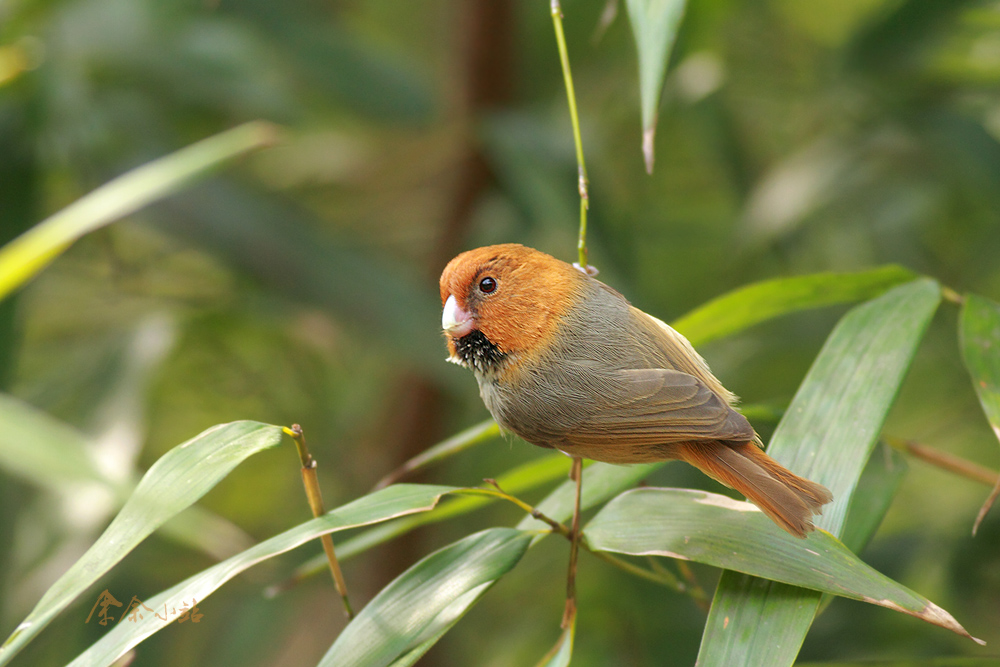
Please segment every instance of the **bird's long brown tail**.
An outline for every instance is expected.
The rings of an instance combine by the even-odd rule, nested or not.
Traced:
[[[796,536],[803,537],[814,528],[811,516],[821,514],[822,506],[832,501],[832,494],[826,487],[794,474],[769,456],[753,443],[728,443],[710,441],[706,442],[685,443],[678,448],[679,458],[693,465],[709,476],[743,494],[781,527]]]

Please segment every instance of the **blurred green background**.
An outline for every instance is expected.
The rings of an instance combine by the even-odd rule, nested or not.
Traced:
[[[121,172],[238,123],[262,117],[285,126],[286,140],[114,226],[86,237],[19,293],[0,303],[0,387],[85,433],[112,478],[133,479],[166,450],[216,423],[238,419],[304,425],[329,508],[366,493],[385,473],[431,444],[486,417],[471,374],[444,362],[436,276],[457,251],[493,242],[519,241],[572,261],[577,225],[576,167],[565,96],[547,1],[436,1],[23,0],[0,2],[0,242],[8,240]],[[690,0],[673,55],[659,115],[656,170],[648,177],[643,167],[635,48],[623,7],[608,26],[605,0],[567,0],[563,5],[591,185],[590,263],[635,305],[668,321],[734,286],[771,277],[899,263],[959,290],[1000,297],[1000,3],[951,0]],[[882,528],[863,555],[868,563],[949,609],[987,648],[889,610],[838,599],[819,617],[802,650],[801,660],[992,655],[1000,641],[1000,512],[992,513],[973,540],[970,527],[988,488],[914,461]],[[321,549],[316,543],[249,571],[201,605],[202,623],[170,626],[139,647],[138,665],[313,665],[345,622],[326,573],[270,600],[261,593]],[[106,496],[84,487],[43,488],[0,470],[0,635],[6,636],[103,528],[113,510]],[[690,601],[582,556],[576,665],[691,665],[706,615]],[[535,662],[557,638],[567,546],[547,539],[418,664],[524,666]],[[885,430],[996,468],[998,448],[962,366],[955,335],[957,309],[946,304],[935,319]],[[702,349],[717,375],[748,404],[785,405],[844,307],[788,316]],[[234,524],[205,538],[218,553],[241,549],[309,517],[291,443],[244,463],[201,503]],[[84,619],[103,587],[122,600],[147,597],[214,562],[206,551],[155,535],[15,659],[14,665],[62,665],[107,631]],[[506,505],[417,532],[344,563],[356,607],[423,555],[471,531],[521,518]],[[520,440],[497,441],[426,472],[415,480],[470,486],[543,454]],[[672,464],[649,481],[719,489],[692,469]],[[697,574],[710,590],[718,573],[698,567]]]

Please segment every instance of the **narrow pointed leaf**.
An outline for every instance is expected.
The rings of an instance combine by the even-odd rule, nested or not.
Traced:
[[[111,486],[111,482],[100,472],[89,453],[87,439],[82,433],[24,402],[8,395],[0,394],[0,467],[41,487],[63,489],[69,483],[95,481]]]
[[[1000,305],[985,298],[970,294],[966,299],[960,319],[959,336],[964,362],[983,410],[996,436],[1000,440]],[[1000,480],[982,507],[974,523],[973,535],[1000,492]]]
[[[425,450],[382,478],[377,484],[375,488],[383,488],[416,471],[478,445],[500,436],[500,427],[493,419],[488,419],[462,431]]]
[[[569,667],[572,656],[576,624],[576,617],[574,616],[570,627],[564,630],[561,634],[556,644],[542,660],[538,663],[537,667]]]
[[[637,49],[640,86],[641,112],[643,131],[643,150],[647,171],[651,174],[653,166],[653,145],[659,105],[669,58],[686,5],[685,0],[625,0]]]
[[[144,476],[117,516],[89,550],[61,577],[48,590],[32,611],[0,648],[0,665],[5,664],[60,612],[148,536],[169,519],[196,502],[240,463],[251,455],[277,444],[281,438],[281,428],[248,420],[215,426],[171,450],[157,461]]]
[[[216,560],[222,560],[238,553],[252,546],[255,541],[251,536],[234,523],[198,505],[193,505],[166,522],[158,531],[159,535],[166,537],[191,548],[200,550]]]
[[[657,555],[688,560],[882,606],[912,615],[967,637],[968,633],[943,609],[867,565],[828,532],[818,529],[803,540],[791,535],[777,526],[751,503],[733,500],[727,496],[689,489],[643,488],[623,493],[608,503],[584,529],[588,544],[593,549],[639,556]]]
[[[964,362],[973,381],[973,385],[987,419],[1000,439],[1000,305],[985,298],[970,294],[966,299],[962,312],[960,323],[960,336]]]
[[[396,660],[391,663],[390,667],[409,667],[413,665],[429,651],[453,626],[462,617],[460,616],[454,619],[452,623],[444,626],[435,634]],[[475,589],[455,602],[461,605],[467,597],[477,599],[480,592],[484,592],[486,584],[480,589]]]
[[[860,553],[872,538],[889,508],[898,488],[908,469],[906,461],[901,455],[888,447],[882,446],[871,455],[854,492],[843,531],[840,540],[853,552]]]
[[[877,450],[870,456],[853,495],[841,539],[844,545],[855,554],[860,553],[875,534],[890,506],[908,467],[904,458],[899,454],[886,446],[882,446],[880,455]],[[821,612],[834,598],[830,595],[823,595],[817,614]]]
[[[274,127],[264,122],[248,123],[190,145],[172,154],[139,167],[109,182],[35,226],[0,249],[0,299],[34,276],[79,238],[138,210],[145,206],[174,192],[193,179],[223,162],[252,150],[274,143],[276,134]]]
[[[530,544],[532,532],[507,528],[494,528],[471,535],[424,558],[401,575],[378,594],[345,629],[321,661],[320,666],[354,667],[378,667],[390,665],[440,633],[443,628],[451,625],[485,589],[517,564]]]
[[[849,311],[831,334],[773,436],[767,452],[794,471],[827,486],[835,497],[816,524],[835,536],[842,535],[844,520],[858,480],[919,343],[940,300],[940,289],[933,280],[921,279],[896,287],[880,297]],[[725,572],[719,582],[702,641],[698,665],[766,664],[779,667],[793,663],[821,601],[821,593],[774,582],[766,582],[732,572]]]
[[[171,609],[194,600],[203,601],[227,581],[254,565],[314,540],[321,535],[371,524],[411,513],[432,510],[444,494],[459,491],[456,487],[424,485],[400,484],[372,493],[260,543],[241,553],[203,571],[143,602],[154,611],[168,605]],[[103,667],[112,663],[145,639],[169,624],[153,615],[147,614],[142,619],[117,624],[115,628],[73,661],[70,667]]]
[[[674,322],[672,326],[697,345],[741,331],[761,322],[792,312],[871,299],[900,284],[914,280],[915,274],[899,266],[890,265],[856,273],[821,273],[762,281],[739,288],[712,300]]]

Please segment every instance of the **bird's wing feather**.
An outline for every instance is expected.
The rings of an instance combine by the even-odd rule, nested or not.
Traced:
[[[566,444],[582,446],[662,444],[704,439],[749,441],[755,438],[753,428],[745,418],[734,410],[699,379],[684,372],[667,369],[634,369],[614,372],[603,378],[600,394],[593,399],[594,411],[564,434]]]

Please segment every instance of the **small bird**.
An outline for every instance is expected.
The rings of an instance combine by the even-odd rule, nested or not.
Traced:
[[[571,265],[539,251],[516,243],[482,247],[459,255],[446,265],[440,280],[442,319],[451,361],[473,370],[485,405],[502,428],[537,446],[559,449],[569,455],[615,464],[642,463],[673,459],[685,461],[721,483],[740,492],[787,532],[802,538],[813,529],[812,519],[833,496],[825,487],[794,474],[763,452],[758,436],[746,418],[732,408],[737,398],[722,386],[686,338],[665,323],[632,306],[621,294]]]

